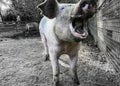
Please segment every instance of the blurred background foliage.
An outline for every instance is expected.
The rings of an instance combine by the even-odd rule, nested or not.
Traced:
[[[45,0],[0,0],[0,16],[1,16],[3,21],[16,21],[17,16],[19,15],[20,16],[22,21],[39,21],[39,20],[41,17],[40,13],[36,6],[44,1]],[[64,3],[74,3],[78,1],[79,0],[58,0],[61,4],[61,2]]]

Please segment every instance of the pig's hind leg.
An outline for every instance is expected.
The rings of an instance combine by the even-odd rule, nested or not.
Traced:
[[[45,51],[45,61],[49,61],[49,53],[47,44],[47,40],[44,34],[41,34],[41,39],[43,43]]]

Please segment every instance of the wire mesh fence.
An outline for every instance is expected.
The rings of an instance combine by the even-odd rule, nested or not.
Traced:
[[[98,5],[100,7],[98,12],[97,13],[93,18],[89,20],[89,27],[92,34],[94,38],[96,43],[98,44],[99,48],[103,51],[105,51],[106,57],[111,63],[115,69],[116,71],[116,72],[120,73],[120,0],[99,0]]]

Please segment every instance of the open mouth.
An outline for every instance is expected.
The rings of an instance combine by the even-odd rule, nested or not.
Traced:
[[[73,35],[74,36],[78,38],[83,39],[87,38],[88,33],[83,22],[83,20],[78,17],[73,18],[71,19],[71,23],[69,25],[71,32]]]

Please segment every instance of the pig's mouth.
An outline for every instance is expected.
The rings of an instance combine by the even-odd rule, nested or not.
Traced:
[[[73,35],[74,36],[78,38],[83,39],[87,38],[88,34],[88,33],[85,26],[82,21],[79,20],[79,18],[76,18],[72,19],[70,24],[69,25],[71,32]]]

